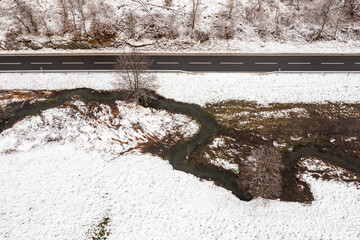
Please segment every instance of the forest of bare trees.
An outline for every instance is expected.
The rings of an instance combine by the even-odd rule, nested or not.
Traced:
[[[201,42],[213,39],[263,40],[284,41],[301,41],[337,40],[344,41],[360,39],[360,0],[252,0],[245,3],[239,0],[223,0],[209,11],[209,2],[198,0],[158,0],[154,1],[140,0],[129,1],[101,0],[3,0],[0,4],[0,13],[1,29],[5,44],[1,44],[2,48],[10,48],[15,42],[24,42],[40,38],[49,43],[63,40],[70,41],[81,41],[94,43],[115,42],[115,39],[124,41],[150,39],[191,39]]]

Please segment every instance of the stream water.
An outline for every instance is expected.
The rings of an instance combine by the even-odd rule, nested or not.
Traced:
[[[218,126],[214,118],[205,110],[196,105],[177,102],[173,100],[163,98],[158,95],[158,99],[149,104],[149,107],[161,110],[166,110],[173,113],[185,114],[198,121],[201,127],[198,133],[186,142],[177,144],[170,149],[169,160],[174,169],[192,174],[202,179],[210,180],[230,191],[239,198],[243,200],[250,200],[251,197],[240,190],[237,185],[237,175],[233,172],[220,169],[215,166],[206,164],[201,164],[191,157],[192,153],[200,148],[204,147],[212,141],[218,130]],[[95,101],[102,102],[120,100],[125,99],[125,93],[107,92],[100,92],[89,89],[75,89],[56,92],[54,96],[48,101],[25,105],[20,108],[16,108],[10,111],[8,115],[9,119],[0,123],[0,133],[5,129],[10,128],[13,124],[29,115],[35,115],[44,110],[56,107],[61,105],[67,100],[73,96],[77,96],[86,101]],[[358,159],[342,158],[326,153],[321,152],[314,148],[307,147],[303,148],[295,148],[293,152],[284,156],[284,163],[289,166],[302,157],[317,157],[333,164],[355,172],[360,174],[360,162]]]

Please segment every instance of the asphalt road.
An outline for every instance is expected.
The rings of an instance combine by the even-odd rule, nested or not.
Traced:
[[[342,71],[346,72],[355,71],[360,71],[360,55],[272,55],[183,55],[149,55],[153,61],[150,69],[155,70],[209,71],[224,72],[228,71],[235,72],[260,72],[283,71]],[[71,71],[84,70],[82,71],[103,70],[110,70],[114,69],[116,55],[111,55],[11,55],[0,55],[0,71]]]

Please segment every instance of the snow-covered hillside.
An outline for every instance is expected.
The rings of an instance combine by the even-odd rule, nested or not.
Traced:
[[[121,51],[130,46],[143,46],[143,51],[212,52],[345,52],[351,53],[359,52],[360,28],[360,0],[339,1],[329,0],[299,1],[287,0],[283,1],[275,0],[133,0],[91,0],[87,1],[79,0],[33,0],[29,1],[19,0],[1,0],[0,5],[0,46],[2,50],[45,49],[90,49],[107,47],[108,51]]]

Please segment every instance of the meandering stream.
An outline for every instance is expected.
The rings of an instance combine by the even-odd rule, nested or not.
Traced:
[[[157,100],[150,103],[149,107],[161,110],[166,110],[170,112],[188,115],[199,123],[201,127],[199,132],[185,143],[178,143],[170,149],[169,160],[174,169],[192,174],[202,179],[210,180],[230,191],[239,198],[243,200],[250,200],[251,198],[239,189],[236,183],[237,175],[233,172],[224,170],[212,165],[204,164],[195,161],[191,156],[194,151],[205,146],[211,142],[218,130],[218,126],[215,120],[207,111],[196,105],[178,102],[158,96]],[[67,90],[56,92],[52,98],[46,101],[25,105],[10,112],[7,121],[0,123],[0,133],[4,130],[11,127],[18,121],[22,120],[27,116],[39,114],[42,111],[60,106],[67,100],[74,96],[78,96],[85,101],[93,101],[104,102],[120,100],[124,100],[126,93],[106,92],[101,92],[88,89],[77,89],[73,90]],[[317,157],[333,164],[347,169],[360,174],[360,162],[358,159],[342,158],[326,153],[321,152],[314,148],[307,147],[305,148],[297,148],[291,153],[285,156],[284,162],[290,165],[302,157]]]

